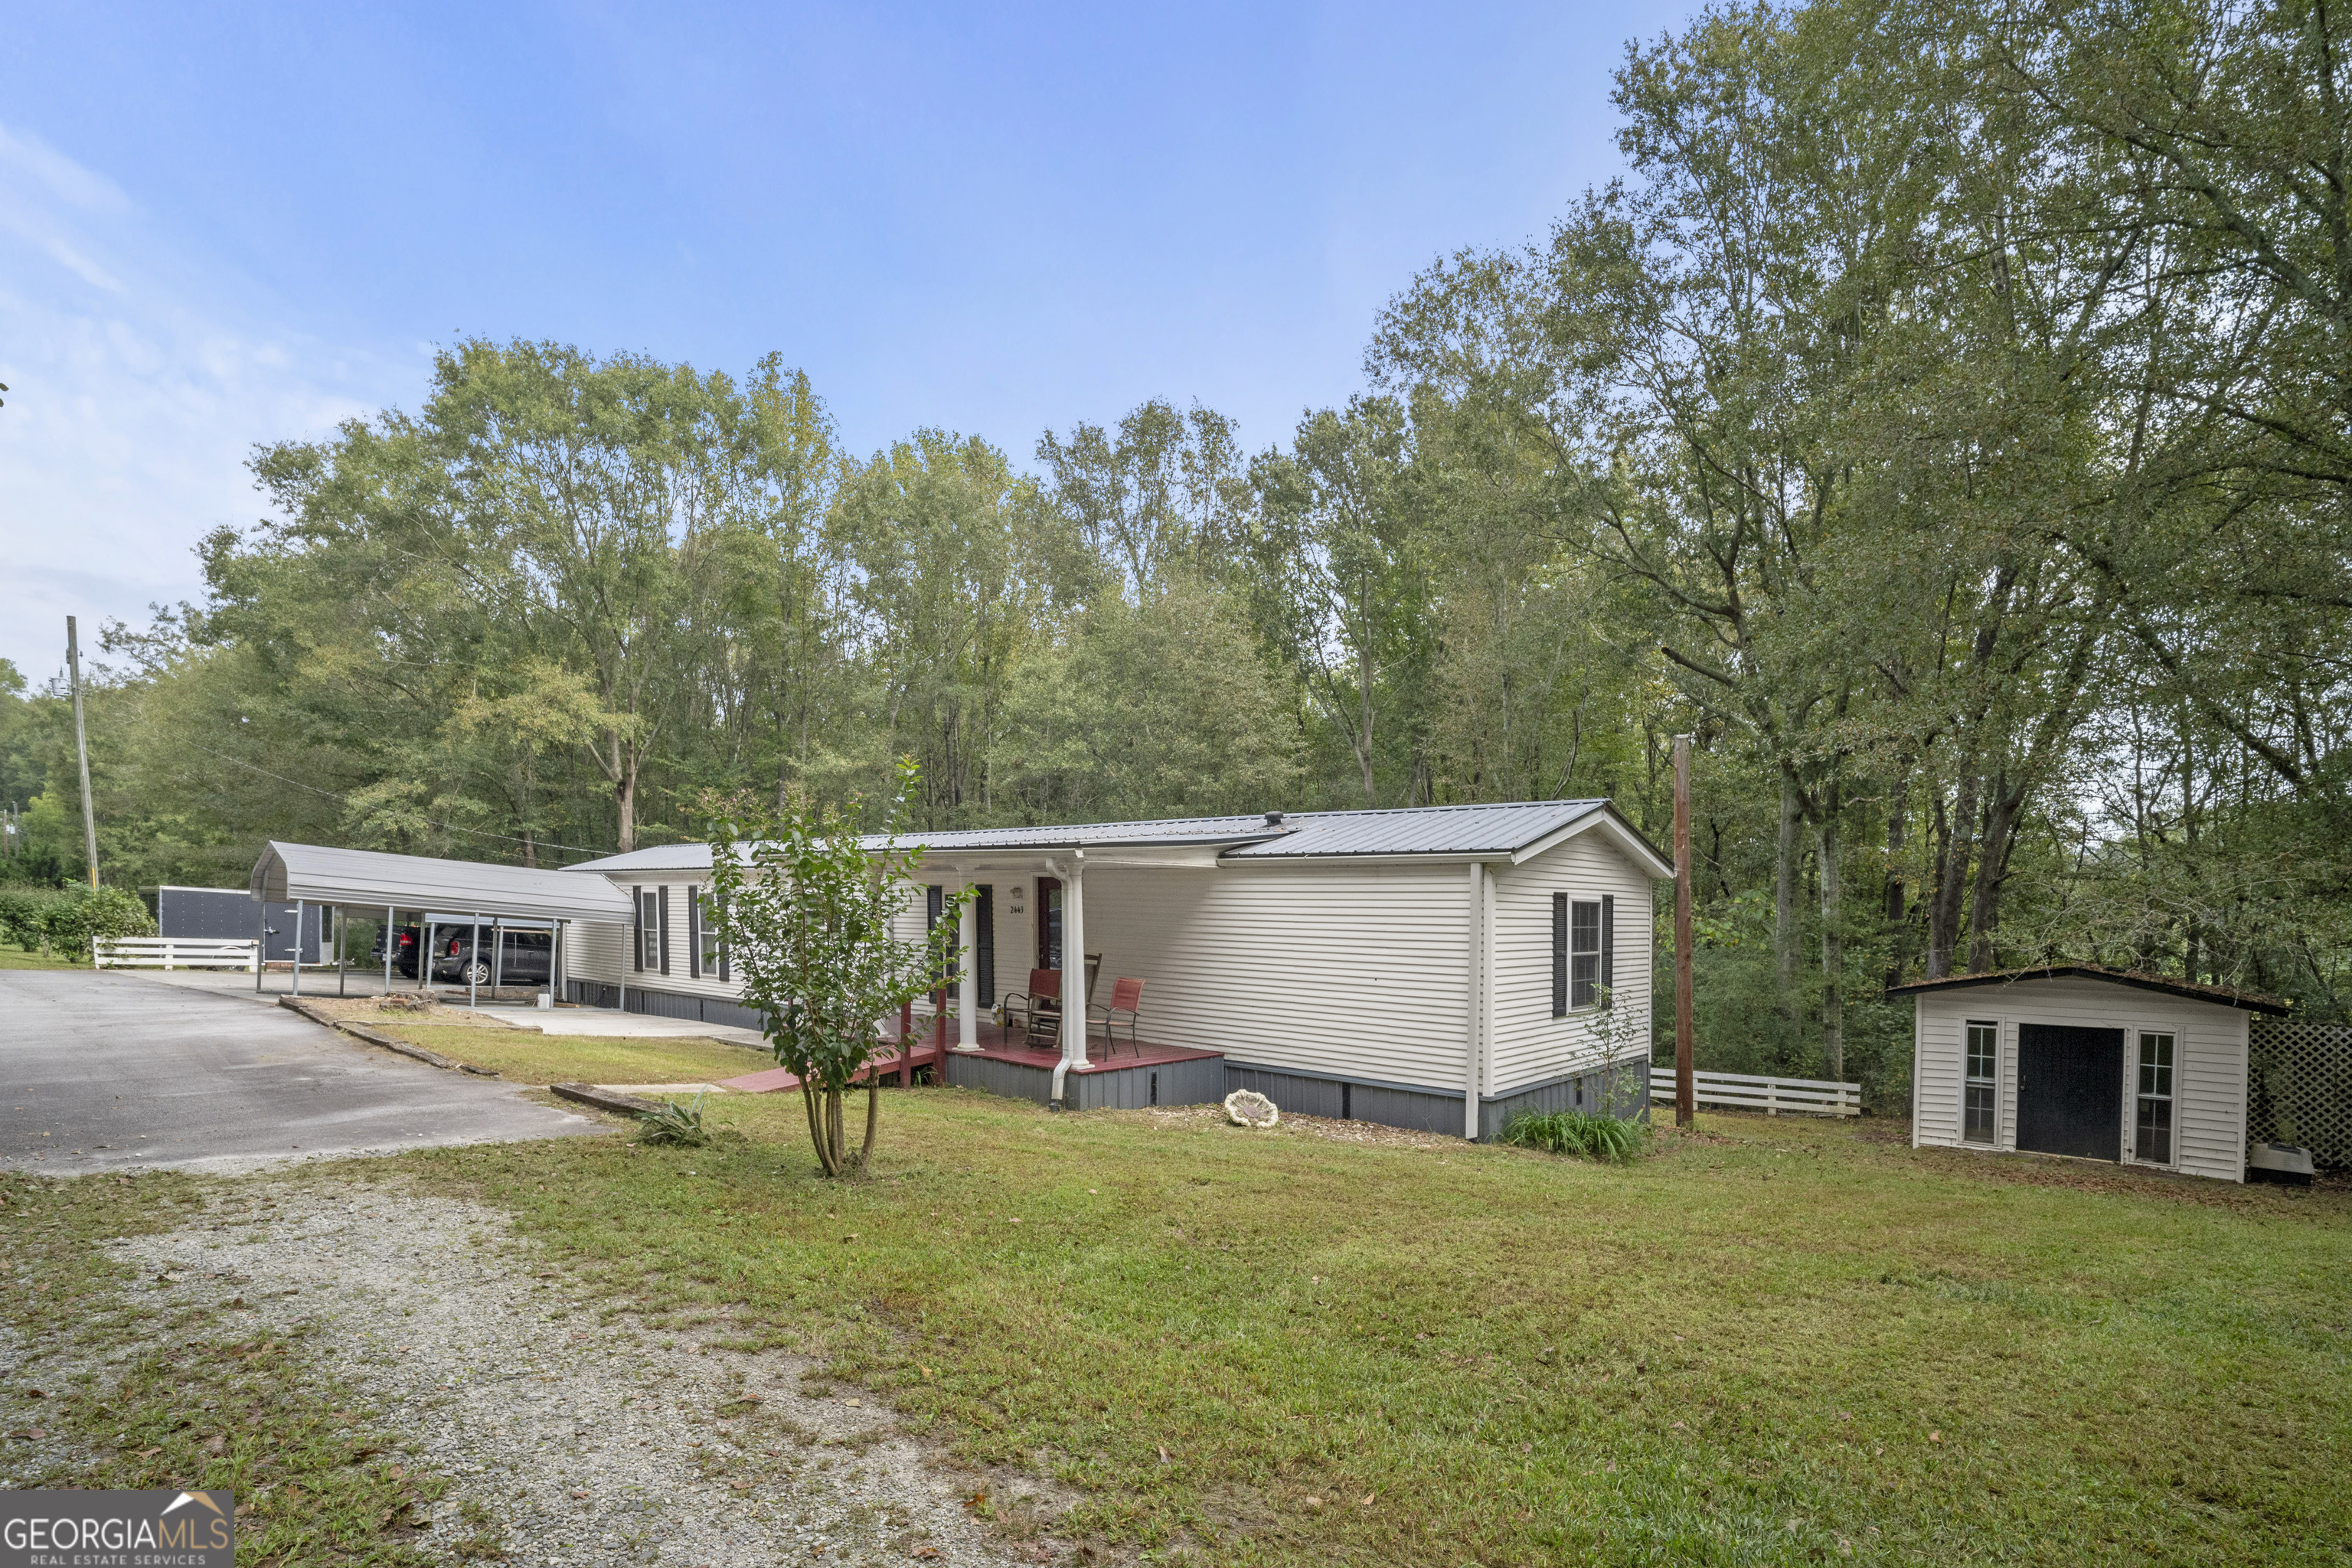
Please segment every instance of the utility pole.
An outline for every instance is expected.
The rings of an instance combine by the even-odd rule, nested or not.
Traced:
[[[1675,876],[1675,1121],[1677,1127],[1690,1127],[1695,1121],[1693,995],[1692,991],[1692,878],[1689,825],[1691,735],[1676,735],[1674,747],[1674,847]]]
[[[72,694],[89,877],[92,889],[99,888],[99,862],[87,746],[82,689],[79,668],[78,638],[75,616],[67,616]]]

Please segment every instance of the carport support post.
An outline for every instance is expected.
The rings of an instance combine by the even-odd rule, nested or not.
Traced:
[[[420,993],[428,992],[430,984],[429,973],[434,956],[432,946],[438,925],[421,916],[418,962],[417,989]]]
[[[394,946],[395,938],[396,912],[393,906],[387,906],[382,942],[384,958],[383,994],[389,996],[393,987]]]
[[[305,931],[306,908],[304,900],[297,900],[294,905],[295,926],[292,956],[291,994],[299,997],[301,971],[301,952]]]
[[[503,917],[494,918],[492,926],[493,942],[492,988],[495,1001],[502,983],[503,939]]]
[[[479,915],[477,911],[473,916],[466,971],[468,983],[468,1006],[478,1005],[478,946],[481,925]]]
[[[347,951],[348,923],[347,911],[341,906],[336,906],[332,911],[335,922],[335,952],[338,975],[338,997],[347,996],[348,955]]]
[[[254,971],[256,974],[256,994],[263,993],[263,979],[266,968],[267,902],[266,898],[257,901],[257,931]]]

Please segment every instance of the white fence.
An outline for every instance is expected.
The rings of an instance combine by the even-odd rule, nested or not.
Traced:
[[[95,967],[238,970],[254,972],[258,943],[254,940],[224,940],[158,937],[133,937],[92,942]]]
[[[1778,1114],[1783,1111],[1839,1116],[1860,1116],[1860,1084],[1821,1080],[1807,1080],[1729,1073],[1699,1071],[1693,1074],[1695,1101],[1700,1105]],[[1652,1100],[1674,1102],[1677,1091],[1674,1067],[1653,1065],[1651,1079]]]

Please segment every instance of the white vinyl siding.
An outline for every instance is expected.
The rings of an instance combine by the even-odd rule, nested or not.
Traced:
[[[2012,1151],[2016,1148],[2016,1044],[2021,1022],[2124,1032],[2121,1148],[2132,1151],[2139,1033],[2169,1033],[2175,1039],[2174,1110],[2175,1162],[2169,1169],[2228,1180],[2243,1180],[2248,1015],[2244,1010],[2083,977],[2063,977],[1924,994],[1915,996],[1915,1144],[1956,1146],[1964,1143],[1961,1108],[1966,1069],[1966,1023],[1972,1018],[2000,1023],[1995,1149]]]
[[[1497,1096],[1600,1066],[1608,1055],[1604,1028],[1616,1031],[1620,1059],[1645,1059],[1649,1052],[1652,952],[1652,884],[1646,874],[1596,832],[1578,835],[1523,864],[1496,868],[1494,1042],[1487,1055],[1486,1095]],[[1565,1018],[1552,1015],[1552,895],[1559,891],[1574,903],[1613,898],[1613,986],[1610,1009],[1572,1008]],[[1458,885],[1464,879],[1460,872],[1448,870]]]
[[[722,983],[712,968],[694,976],[688,954],[689,932],[688,888],[698,885],[682,879],[666,883],[644,879],[641,873],[615,882],[625,889],[642,886],[653,909],[659,910],[658,888],[667,887],[667,920],[659,952],[669,954],[670,972],[665,975],[651,965],[638,971],[630,961],[631,927],[575,921],[567,927],[566,978],[688,995],[739,1000],[742,987],[731,980]],[[710,893],[707,882],[700,885],[706,904]]]

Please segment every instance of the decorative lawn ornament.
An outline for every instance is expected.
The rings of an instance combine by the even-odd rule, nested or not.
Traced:
[[[1223,1102],[1229,1119],[1234,1124],[1255,1128],[1271,1128],[1278,1124],[1279,1111],[1274,1101],[1265,1095],[1253,1090],[1240,1089],[1229,1094]]]

